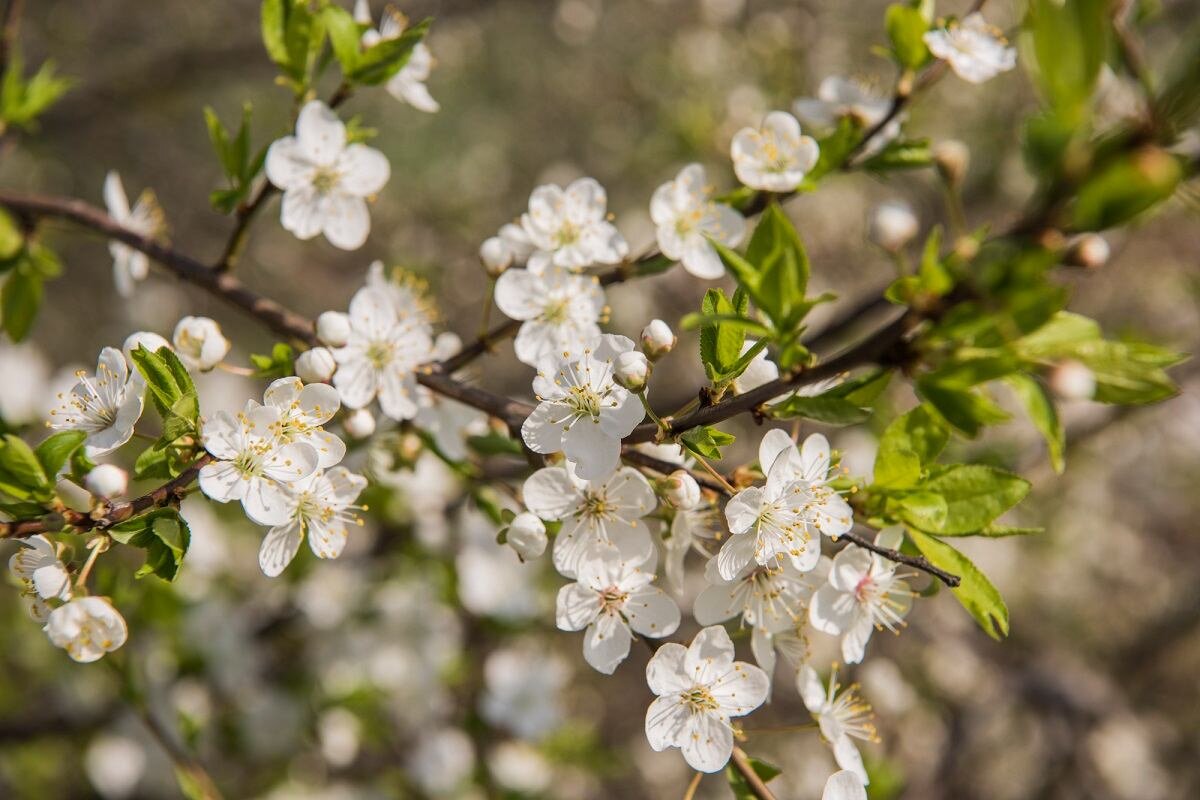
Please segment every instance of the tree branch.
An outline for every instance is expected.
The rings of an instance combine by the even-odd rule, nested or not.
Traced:
[[[775,800],[775,796],[756,772],[750,762],[748,756],[743,749],[735,744],[732,753],[730,763],[742,777],[751,791],[758,800]]]
[[[886,558],[891,561],[918,569],[936,577],[949,587],[954,588],[961,584],[960,577],[935,566],[922,556],[912,556],[896,550],[879,546],[870,540],[850,530],[838,537]]]

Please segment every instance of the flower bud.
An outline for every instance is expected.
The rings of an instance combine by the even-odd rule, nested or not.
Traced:
[[[937,170],[947,184],[954,186],[960,185],[965,176],[969,167],[970,153],[968,146],[960,141],[951,139],[939,142],[933,146],[932,153]]]
[[[140,347],[144,347],[151,352],[155,352],[164,347],[171,349],[171,343],[159,334],[147,331],[138,331],[128,336],[123,343],[122,350],[131,369],[136,371],[131,354]]]
[[[1084,364],[1075,360],[1066,360],[1056,365],[1049,374],[1048,381],[1051,390],[1060,398],[1066,400],[1090,400],[1095,396],[1096,382],[1094,372]]]
[[[222,361],[229,351],[232,344],[223,335],[218,324],[210,318],[187,316],[180,320],[173,333],[173,341],[176,352],[183,363],[190,368],[202,371],[209,371]]]
[[[124,469],[112,464],[99,464],[86,475],[85,485],[90,493],[104,499],[111,499],[125,494],[128,487],[128,474]]]
[[[1089,233],[1081,236],[1074,241],[1068,249],[1064,260],[1066,264],[1091,269],[1098,269],[1106,264],[1110,256],[1110,246],[1100,234]]]
[[[887,201],[874,208],[869,225],[869,235],[872,241],[889,253],[897,253],[917,234],[919,226],[917,219],[909,204],[898,201]]]
[[[335,372],[337,365],[330,350],[324,347],[314,347],[302,353],[296,358],[294,366],[296,375],[305,383],[318,383],[328,381]]]
[[[643,392],[652,370],[652,366],[646,355],[638,351],[629,351],[618,354],[614,367],[614,377],[617,383],[630,391],[637,393]]]
[[[346,345],[350,335],[351,328],[348,315],[342,312],[334,311],[326,311],[318,316],[316,327],[317,338],[325,345],[331,347],[340,347]]]
[[[545,526],[542,520],[530,512],[523,512],[515,517],[510,524],[506,536],[506,542],[517,554],[523,562],[541,556],[545,550],[548,541]]]
[[[673,507],[679,510],[688,510],[696,507],[701,501],[701,489],[694,477],[684,470],[677,470],[664,479],[662,486],[664,498]]]
[[[343,422],[343,428],[350,437],[357,439],[365,439],[374,433],[376,426],[376,421],[370,410],[365,407],[351,411],[345,418]]]
[[[651,361],[655,361],[666,355],[674,348],[677,338],[668,325],[662,319],[654,319],[644,328],[641,334],[642,349]]]
[[[489,276],[495,278],[504,273],[512,264],[514,260],[514,254],[506,242],[500,236],[493,236],[483,242],[479,251],[479,258]]]

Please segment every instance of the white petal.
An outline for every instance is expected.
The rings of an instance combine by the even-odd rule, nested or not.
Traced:
[[[320,233],[325,223],[325,203],[310,185],[302,185],[285,190],[281,206],[281,225],[301,240],[308,240]]]
[[[715,700],[720,704],[722,712],[730,716],[744,716],[764,703],[770,691],[770,682],[765,672],[760,668],[745,662],[735,662],[718,680],[710,685],[710,690]]]
[[[620,441],[605,434],[600,425],[591,419],[584,418],[578,420],[563,432],[562,439],[562,450],[568,459],[575,467],[576,474],[581,478],[588,480],[600,479],[612,472],[619,463],[620,451]]]
[[[588,664],[603,674],[612,674],[616,668],[628,655],[632,638],[628,626],[616,614],[602,614],[595,622],[588,627],[584,637],[583,650],[584,657]]]
[[[286,524],[292,516],[293,506],[284,490],[274,480],[254,479],[246,482],[245,493],[242,499],[243,508],[250,519],[258,524],[272,526]]]
[[[691,679],[684,670],[684,664],[687,648],[680,644],[671,642],[661,645],[647,664],[646,673],[648,686],[655,695],[666,695],[685,690],[693,685]]]
[[[380,151],[362,144],[351,144],[343,153],[339,162],[340,181],[339,190],[358,197],[368,197],[381,191],[390,178],[390,165],[387,158]]]
[[[730,531],[734,534],[741,534],[751,530],[757,523],[763,497],[763,490],[759,487],[749,487],[740,491],[726,504],[725,511],[726,518]],[[726,579],[732,579],[731,575]]]
[[[799,670],[796,677],[797,689],[807,709],[814,714],[819,712],[825,704],[827,696],[825,687],[814,669],[805,663]]]
[[[683,754],[689,766],[700,772],[713,773],[725,767],[731,757],[733,745],[733,736],[731,728],[717,714],[707,713],[693,713],[689,722],[689,734],[682,747]]]
[[[543,519],[560,520],[566,518],[577,506],[580,500],[579,492],[566,469],[561,467],[542,468],[531,475],[523,485],[522,496],[528,509]]]
[[[545,286],[539,277],[526,270],[510,269],[502,274],[497,280],[494,290],[494,299],[498,308],[509,317],[519,320],[531,320],[541,313],[543,300],[545,293]]]
[[[729,584],[709,585],[697,596],[693,611],[693,615],[697,623],[703,626],[721,623],[741,613],[742,609],[739,600]]]
[[[268,150],[265,162],[266,174],[271,183],[280,189],[287,190],[311,184],[314,166],[304,153],[296,137],[286,136],[273,142]]]
[[[856,604],[852,594],[843,593],[830,584],[824,584],[814,594],[809,606],[809,619],[815,629],[833,635],[838,635],[853,623],[856,612]]]
[[[671,747],[680,747],[686,741],[691,713],[678,697],[668,695],[656,698],[651,704],[647,711],[645,723],[645,732],[651,748],[658,752]],[[673,645],[663,645],[668,648]]]
[[[362,198],[349,195],[334,195],[327,199],[325,215],[322,222],[322,229],[327,240],[334,246],[344,250],[356,250],[364,244],[370,232],[370,217],[366,202]]]
[[[718,570],[721,577],[727,580],[732,580],[749,564],[755,560],[757,549],[757,536],[753,533],[732,534],[723,545],[716,558]]]
[[[689,240],[680,259],[686,271],[693,275],[702,279],[713,280],[721,278],[726,271],[716,251],[705,239]]]
[[[556,625],[562,631],[576,631],[584,629],[600,616],[602,604],[600,596],[596,591],[580,583],[569,583],[560,588],[556,598]]]
[[[844,734],[832,743],[836,763],[844,770],[848,770],[857,775],[863,786],[870,783],[860,754],[851,737]]]
[[[286,524],[272,527],[264,538],[260,548],[259,561],[263,573],[269,577],[278,577],[295,556],[301,544],[302,532],[299,524],[294,520]]]
[[[842,652],[844,661],[848,664],[854,664],[861,663],[865,654],[865,649],[874,629],[871,618],[863,615],[857,619],[846,629],[842,639]]]
[[[296,137],[305,155],[312,161],[318,164],[328,166],[333,164],[345,148],[346,138],[345,126],[331,109],[321,101],[314,100],[307,103],[301,110],[297,120]]]
[[[867,800],[867,794],[860,778],[856,773],[850,770],[842,770],[830,776],[825,785],[821,800]]]
[[[119,174],[114,170],[110,170],[106,175],[103,187],[103,196],[109,214],[119,222],[124,223],[130,216],[130,206]]]
[[[709,626],[704,628],[696,635],[688,649],[684,662],[685,670],[697,683],[708,683],[723,675],[732,668],[734,655],[734,646],[726,630],[720,626]]]
[[[796,445],[788,434],[783,429],[773,429],[763,436],[759,449],[759,464],[765,475],[770,472],[780,456],[796,450]]]
[[[223,503],[235,500],[240,500],[245,490],[245,482],[236,468],[230,462],[216,462],[208,464],[201,468],[198,478],[199,485],[204,494],[214,501]]]
[[[551,403],[540,403],[523,423],[521,431],[523,440],[528,447],[535,452],[546,454],[562,451],[566,425],[569,420],[565,406]],[[592,424],[585,420],[585,424]]]
[[[656,638],[669,635],[675,632],[681,621],[680,611],[676,603],[661,590],[655,587],[648,587],[643,590],[631,593],[626,602],[623,610],[632,630],[643,635]]]

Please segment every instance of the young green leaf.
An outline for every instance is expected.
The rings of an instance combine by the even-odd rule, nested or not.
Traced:
[[[1021,501],[1027,495],[1030,488],[1029,482],[1017,475],[986,465],[960,465],[934,467],[927,479],[918,484],[920,491],[938,495],[944,499],[946,507],[945,519],[941,525],[922,527],[927,531],[941,535],[966,535],[978,532]]]
[[[46,476],[51,479],[59,474],[70,458],[86,439],[87,435],[84,431],[65,430],[53,434],[45,439],[36,447],[34,452]]]
[[[1031,376],[1023,374],[1014,374],[1007,377],[1006,381],[1024,406],[1031,422],[1046,441],[1051,464],[1056,473],[1062,474],[1065,464],[1065,433],[1049,393],[1041,382]]]
[[[920,68],[929,58],[929,52],[922,37],[929,29],[929,23],[918,9],[901,3],[894,3],[887,8],[885,18],[886,27],[896,61],[903,68],[913,70]]]
[[[911,528],[907,532],[909,537],[923,555],[935,566],[957,575],[960,579],[960,584],[952,590],[957,599],[988,635],[998,641],[1009,634],[1009,616],[1007,607],[997,589],[977,567],[963,554],[951,546],[932,536]]]
[[[735,440],[734,436],[710,426],[702,426],[685,431],[679,438],[679,442],[687,449],[706,459],[717,460],[721,458],[720,448],[732,444]]]
[[[173,508],[155,510],[110,528],[108,533],[118,542],[146,550],[146,561],[136,574],[138,578],[153,574],[167,581],[173,581],[177,576],[190,544],[190,531],[186,522]]]
[[[13,342],[22,341],[29,333],[41,304],[43,293],[43,280],[25,261],[10,273],[0,292],[0,313],[2,317],[3,328]]]

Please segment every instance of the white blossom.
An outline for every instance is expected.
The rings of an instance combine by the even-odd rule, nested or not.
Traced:
[[[83,663],[95,662],[108,652],[112,652],[124,645],[128,634],[125,620],[106,598],[87,596],[73,599],[51,611],[45,629],[49,639],[55,646],[65,649],[73,660]]]
[[[261,545],[259,559],[261,570],[269,577],[277,577],[294,558],[303,539],[307,538],[311,549],[318,558],[336,559],[344,548],[351,527],[364,524],[356,512],[360,508],[353,504],[367,484],[366,479],[339,466],[325,471],[318,470],[306,479],[289,485],[284,495],[290,518],[287,522],[271,527]]]
[[[264,392],[264,404],[276,408],[280,414],[273,433],[281,444],[303,442],[308,444],[318,453],[318,467],[327,468],[338,464],[345,454],[346,448],[343,440],[321,427],[332,419],[339,409],[340,405],[337,391],[329,385],[317,383],[305,385],[296,377],[285,377],[273,381]]]
[[[397,420],[411,419],[418,412],[415,371],[418,366],[428,360],[433,348],[428,329],[421,321],[399,315],[391,297],[380,289],[367,287],[359,290],[351,301],[349,313],[351,331],[347,344],[332,351],[339,366],[332,380],[343,403],[351,409],[363,408],[377,397],[384,415]]]
[[[628,244],[612,223],[607,220],[607,197],[604,188],[593,178],[579,178],[564,188],[551,184],[539,186],[531,193],[528,210],[521,218],[521,226],[534,249],[527,260],[530,273],[542,274],[551,266],[572,270],[578,270],[596,264],[616,264],[628,254]]]
[[[804,125],[827,130],[835,128],[842,118],[852,119],[862,130],[869,130],[881,123],[891,112],[892,98],[877,93],[857,81],[839,76],[828,76],[819,84],[816,98],[799,98],[793,105],[793,113]],[[897,114],[880,130],[864,148],[862,156],[867,156],[877,153],[900,134],[903,115]]]
[[[872,212],[869,224],[870,240],[889,253],[897,253],[909,243],[919,230],[919,222],[910,205],[901,201],[887,201],[877,206]]]
[[[103,190],[104,200],[110,217],[125,228],[147,237],[158,235],[163,226],[162,212],[152,191],[147,188],[131,210],[119,173],[110,170],[106,175]],[[123,243],[114,240],[109,243],[109,250],[113,260],[113,272],[114,282],[119,295],[126,298],[132,296],[135,283],[147,277],[149,269],[149,259],[147,255]]]
[[[835,537],[849,530],[853,522],[851,509],[843,498],[827,484],[830,468],[830,452],[827,440],[818,433],[807,438],[801,451],[782,430],[774,429],[764,436],[759,449],[759,464],[767,474],[766,486],[745,488],[732,498],[726,506],[726,517],[732,534],[717,556],[720,575],[730,581],[750,562],[767,565],[783,558],[789,559],[799,572],[808,572],[816,566],[820,555],[820,541],[814,541],[814,534],[822,533]]]
[[[430,333],[437,316],[436,308],[428,296],[428,287],[424,280],[400,268],[387,269],[381,260],[375,260],[369,266],[365,283],[366,288],[382,292],[389,299],[399,320],[409,324],[422,326]]]
[[[418,42],[414,47],[406,63],[385,85],[386,91],[398,100],[426,113],[435,113],[441,108],[425,85],[434,63],[431,51],[423,42]],[[400,37],[407,26],[407,18],[390,6],[385,9],[378,29],[368,28],[362,35],[362,44],[369,48],[380,42]],[[361,24],[371,25],[371,13],[364,0],[355,6],[355,18]]]
[[[769,565],[748,564],[732,579],[722,578],[715,558],[706,565],[705,580],[709,585],[695,598],[694,617],[700,625],[714,625],[739,616],[744,624],[753,627],[751,643],[755,659],[769,677],[773,674],[775,659],[771,638],[772,634],[794,631],[805,619],[808,602],[819,581],[811,573],[800,573],[788,559]]]
[[[619,385],[634,393],[640,393],[644,391],[652,370],[652,366],[646,355],[639,351],[631,350],[618,354],[614,366],[614,378]]]
[[[514,517],[508,527],[506,535],[506,542],[517,554],[522,561],[527,561],[541,556],[545,550],[548,542],[545,525],[538,516],[530,512],[522,512]]]
[[[497,277],[512,266],[525,263],[534,252],[535,248],[526,232],[519,224],[507,223],[501,227],[497,235],[489,238],[480,246],[479,257],[485,268],[492,277]]]
[[[676,510],[664,542],[665,558],[664,569],[668,584],[677,595],[683,591],[684,565],[688,552],[694,550],[707,559],[709,555],[706,545],[715,541],[724,531],[717,508],[711,501],[704,500],[692,508]]]
[[[732,137],[731,156],[738,180],[749,188],[781,193],[793,191],[816,164],[819,154],[819,147],[813,137],[802,135],[800,123],[790,113],[775,111],[768,114],[759,128],[745,127]]]
[[[94,495],[101,498],[108,499],[120,496],[126,493],[128,486],[128,473],[123,469],[113,464],[100,464],[89,471],[85,479],[85,488]]]
[[[662,486],[664,497],[671,506],[677,510],[684,511],[691,509],[700,504],[702,497],[700,486],[694,477],[688,471],[680,469],[673,472],[664,479]]]
[[[347,343],[351,332],[350,320],[346,313],[335,311],[325,311],[318,316],[316,324],[316,334],[321,343],[329,347],[341,347]]]
[[[1017,54],[1015,48],[1008,45],[999,30],[989,24],[979,12],[970,14],[959,22],[953,22],[947,27],[925,33],[923,38],[933,56],[946,61],[958,76],[971,83],[981,83],[1015,67]]]
[[[827,689],[812,667],[806,664],[797,671],[797,688],[806,707],[817,722],[821,735],[831,746],[838,766],[855,774],[863,785],[870,782],[854,739],[879,742],[870,706],[858,694],[858,684],[853,684],[842,691],[837,679],[837,670],[835,665]]]
[[[588,480],[605,477],[617,467],[620,458],[621,440],[630,434],[646,414],[638,397],[616,383],[613,373],[615,359],[622,353],[632,350],[633,342],[625,337],[606,334],[579,355],[543,361],[533,382],[533,389],[539,403],[522,425],[522,437],[527,446],[535,452],[544,454],[563,452],[579,477]]]
[[[643,330],[640,338],[643,351],[652,361],[657,360],[668,354],[675,346],[677,338],[667,323],[660,319],[653,319]]]
[[[838,553],[833,560],[827,583],[818,589],[809,608],[810,621],[815,629],[841,637],[842,658],[850,664],[862,662],[866,645],[875,629],[885,629],[897,633],[911,607],[913,594],[902,575],[897,575],[898,565],[882,556],[851,544]],[[900,546],[903,536],[898,528],[890,528],[880,532],[876,539],[878,545],[892,549]]]
[[[76,373],[78,381],[68,394],[59,395],[60,405],[50,412],[50,427],[60,430],[80,430],[86,432],[85,449],[89,457],[101,456],[116,450],[132,437],[134,428],[142,413],[145,384],[139,373],[130,369],[123,354],[114,348],[105,346],[100,353],[95,374],[89,375],[82,370]]]
[[[180,359],[188,368],[203,371],[209,371],[218,365],[230,351],[231,343],[223,335],[219,325],[212,319],[205,317],[185,316],[178,323],[173,334],[174,349]]]
[[[203,446],[217,460],[201,467],[198,484],[206,496],[218,502],[240,501],[251,520],[263,525],[283,525],[290,521],[292,510],[286,485],[308,478],[318,467],[321,455],[306,440],[281,444],[276,436],[282,422],[280,409],[272,405],[261,406],[251,400],[237,417],[220,410],[212,418],[203,421],[201,431]]]
[[[21,541],[22,546],[9,558],[9,569],[21,584],[21,593],[29,613],[34,620],[44,624],[47,620],[51,610],[46,600],[66,601],[72,597],[72,591],[70,574],[59,558],[54,543],[43,535],[38,534]]]
[[[641,552],[629,559],[618,547],[602,543],[593,543],[579,562],[577,582],[564,585],[557,594],[556,624],[560,630],[571,631],[586,630],[583,646],[584,659],[600,673],[611,674],[628,655],[634,633],[655,639],[670,635],[680,624],[680,611],[674,601],[653,584],[658,554],[652,549],[648,556]]]
[[[312,100],[303,107],[297,120],[295,135],[282,138],[271,144],[266,157],[265,168],[268,179],[283,192],[281,222],[284,228],[304,241],[322,232],[330,243],[342,249],[355,250],[365,242],[370,228],[370,219],[366,199],[381,190],[390,177],[390,164],[380,151],[359,143],[347,145],[345,126],[331,109],[319,100]]]
[[[769,680],[762,670],[750,664],[734,661],[734,645],[723,627],[713,626],[702,629],[688,647],[673,642],[662,645],[647,665],[647,683],[657,697],[647,711],[645,729],[651,747],[656,751],[679,746],[689,766],[698,771],[712,773],[724,768],[731,756],[734,743],[731,718],[748,714],[765,701],[769,691]]]
[[[294,367],[296,375],[305,383],[319,383],[329,381],[336,370],[337,365],[330,350],[324,347],[313,347],[300,354],[295,360]]]
[[[867,800],[867,794],[864,786],[858,775],[853,771],[843,769],[833,774],[828,778],[823,791],[821,800]]]
[[[596,542],[617,546],[629,559],[646,558],[653,549],[649,528],[643,518],[655,509],[655,493],[646,479],[637,469],[622,467],[598,481],[581,480],[568,469],[560,466],[540,469],[526,480],[523,487],[523,498],[528,509],[543,519],[560,521],[564,524],[555,539],[553,557],[555,568],[565,576],[574,577],[589,548]]]
[[[343,428],[348,435],[355,439],[364,439],[370,437],[376,429],[376,421],[374,416],[368,408],[360,408],[352,411],[343,418]]]
[[[605,295],[595,277],[577,275],[561,269],[552,268],[538,274],[522,269],[511,269],[500,276],[496,283],[494,294],[496,305],[504,314],[523,323],[514,341],[514,351],[521,362],[536,367],[540,360],[567,352],[578,352],[600,335],[599,322],[605,311]]]
[[[716,279],[725,274],[724,266],[709,239],[734,248],[743,238],[746,224],[744,218],[733,207],[711,200],[713,189],[707,182],[704,169],[700,164],[689,164],[680,171],[674,180],[662,184],[653,194],[650,206],[650,215],[655,225],[658,247],[667,258],[680,261],[688,272],[703,279]]]

